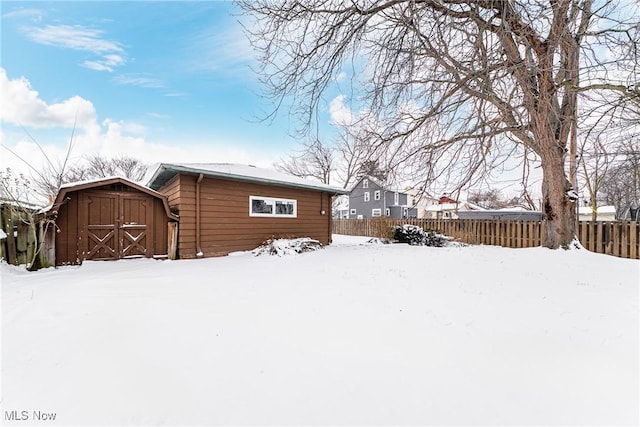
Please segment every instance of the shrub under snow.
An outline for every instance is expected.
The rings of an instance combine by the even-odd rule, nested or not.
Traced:
[[[400,226],[395,226],[393,229],[393,239],[401,243],[407,243],[411,245],[422,245],[427,246],[442,247],[446,245],[449,239],[446,237],[431,230],[425,231],[420,227],[408,224]]]
[[[314,251],[322,248],[322,244],[318,241],[310,238],[283,239],[269,239],[262,245],[252,251],[255,256],[266,255],[275,255],[279,256],[288,255],[292,255],[301,253]]]

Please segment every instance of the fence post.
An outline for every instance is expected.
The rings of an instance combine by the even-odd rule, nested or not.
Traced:
[[[597,228],[596,237],[596,252],[599,253],[605,253],[604,231],[602,222],[598,222],[597,225],[596,230]]]
[[[13,221],[11,208],[7,209],[3,209],[3,215],[4,219],[3,228],[7,237],[7,262],[10,264],[16,265],[17,261],[17,254],[16,241],[13,228]]]
[[[620,256],[624,258],[628,258],[629,248],[629,233],[628,233],[630,226],[630,221],[622,222],[620,239],[621,245],[621,251]]]
[[[629,232],[630,240],[630,252],[629,254],[631,259],[636,259],[640,258],[639,249],[638,242],[639,244],[638,237],[638,222],[634,221],[635,222],[631,222]]]
[[[613,243],[613,255],[619,257],[620,255],[620,248],[621,244],[620,237],[620,223],[615,222],[611,224],[613,228],[612,245]]]

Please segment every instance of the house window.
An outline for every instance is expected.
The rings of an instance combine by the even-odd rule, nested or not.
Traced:
[[[249,196],[249,215],[259,217],[284,217],[293,218],[297,217],[297,200],[267,197],[257,196]]]
[[[400,193],[396,192],[394,194],[394,204],[397,205],[399,204],[399,194]]]
[[[406,218],[408,217],[408,208],[404,208],[403,211],[403,217]]]
[[[366,191],[368,192],[364,192],[364,202],[369,202],[370,200],[370,192]]]
[[[355,215],[356,213],[356,209],[351,209],[350,212],[351,215]]]
[[[376,209],[372,209],[372,217],[380,217],[381,215],[381,209],[377,208]]]
[[[390,216],[391,214],[390,208],[386,208],[385,211],[385,216]]]
[[[363,219],[363,215],[359,214],[361,215],[357,215],[357,219],[359,220],[362,220]]]
[[[374,200],[380,200],[380,195],[381,195],[379,190],[376,190],[374,193]]]
[[[369,182],[368,179],[364,179],[363,182],[363,188],[367,189],[368,187]]]

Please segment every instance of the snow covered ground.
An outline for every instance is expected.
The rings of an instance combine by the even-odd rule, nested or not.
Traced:
[[[403,245],[364,244],[365,238],[335,236],[335,244],[320,251],[284,257],[253,256],[248,252],[222,258],[182,261],[133,260],[113,262],[86,262],[83,266],[47,269],[32,273],[2,264],[2,421],[9,425],[337,425],[546,425],[639,424],[639,262],[576,250],[513,249],[485,246],[434,248]],[[55,420],[37,421],[44,414],[55,415]]]

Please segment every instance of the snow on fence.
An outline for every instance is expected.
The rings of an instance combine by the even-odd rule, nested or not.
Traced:
[[[383,218],[364,220],[333,220],[333,233],[339,234],[391,238],[393,226],[405,224],[410,224],[419,226],[426,230],[434,230],[469,244],[483,244],[494,245],[512,248],[522,248],[540,246],[544,235],[544,228],[541,221],[483,220],[419,219],[414,218],[400,219],[392,219]],[[583,246],[590,251],[626,258],[640,259],[640,228],[638,222],[632,221],[598,222],[580,221],[578,235]]]

